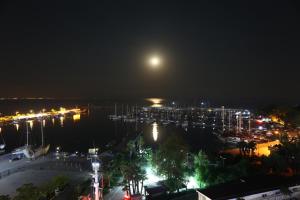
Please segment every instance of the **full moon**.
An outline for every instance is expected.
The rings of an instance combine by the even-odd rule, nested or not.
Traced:
[[[159,57],[155,56],[154,56],[149,59],[149,63],[152,67],[156,68],[157,67],[161,64],[161,61]]]

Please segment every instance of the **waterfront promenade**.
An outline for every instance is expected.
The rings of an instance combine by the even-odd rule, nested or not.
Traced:
[[[260,143],[256,145],[256,148],[254,152],[256,156],[269,156],[271,151],[270,151],[269,147],[272,147],[276,145],[280,144],[279,140],[275,140],[273,141],[262,143]],[[224,150],[223,153],[228,153],[234,155],[239,155],[240,153],[240,149],[238,148],[234,148],[232,149]]]
[[[55,176],[59,175],[63,175],[69,177],[72,182],[79,182],[90,178],[89,174],[90,168],[90,164],[88,160],[84,157],[75,157],[63,158],[57,159],[54,155],[49,154],[49,155],[42,157],[32,161],[25,159],[9,162],[9,155],[4,155],[0,157],[0,194],[14,196],[16,189],[24,184],[28,183],[32,183],[37,186],[44,184],[49,181]]]

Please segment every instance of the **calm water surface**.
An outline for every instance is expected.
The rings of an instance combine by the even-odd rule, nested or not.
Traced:
[[[159,123],[154,124],[126,123],[119,121],[112,121],[108,119],[108,115],[113,113],[114,109],[114,103],[108,102],[104,103],[98,103],[96,107],[91,107],[87,113],[80,116],[80,120],[74,120],[71,116],[63,118],[46,119],[44,126],[45,143],[51,145],[52,150],[57,146],[61,146],[64,151],[74,152],[75,151],[87,152],[87,149],[96,146],[102,148],[107,144],[113,141],[115,143],[119,142],[125,137],[138,133],[142,133],[146,143],[153,146],[157,146],[167,137],[172,134],[177,134],[181,136],[187,141],[190,146],[191,150],[195,150],[202,149],[210,151],[214,150],[221,145],[209,129],[195,128],[189,128],[187,131],[180,127],[173,125],[164,126]],[[68,108],[79,106],[86,106],[87,102],[55,102],[57,101],[45,102],[19,101],[17,102],[2,102],[0,108],[3,114],[11,114],[16,111],[23,112],[27,112],[31,109],[38,110],[45,108],[49,109],[52,107],[64,106]],[[2,126],[2,135],[5,141],[8,150],[24,145],[26,140],[26,129],[25,122],[16,125],[14,124]],[[34,121],[30,129],[30,144],[37,145],[41,144],[41,130],[39,121]]]

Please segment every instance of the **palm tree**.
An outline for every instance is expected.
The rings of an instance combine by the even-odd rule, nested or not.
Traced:
[[[146,170],[142,170],[141,175],[140,173],[141,187],[141,195],[143,193],[144,183],[145,180],[147,180],[147,175]]]
[[[41,195],[42,195],[37,187],[35,186],[31,183],[27,184],[25,184],[19,188],[17,189],[17,193],[15,197],[14,196],[14,200],[36,200],[40,199]]]
[[[127,144],[127,149],[125,150],[127,150],[129,154],[129,158],[131,159],[132,158],[134,153],[135,153],[136,149],[135,146],[135,142],[132,140],[130,140]]]
[[[238,141],[237,147],[239,148],[240,152],[240,154],[245,155],[246,155],[247,147],[247,143],[244,141],[240,141],[239,143]]]
[[[128,162],[124,161],[120,167],[123,178],[123,182],[124,188],[127,188],[129,192],[130,195],[131,193],[131,182],[133,178],[133,170],[134,170],[132,166],[131,167],[130,162]],[[133,192],[134,194],[134,191]]]
[[[251,151],[251,155],[254,155],[254,151],[256,150],[256,142],[255,141],[250,141],[247,145],[249,150],[250,148]]]
[[[287,186],[283,186],[280,188],[280,192],[284,195],[287,196],[291,196],[292,192],[292,190],[291,192]]]
[[[0,200],[11,200],[10,196],[8,195],[0,195]]]

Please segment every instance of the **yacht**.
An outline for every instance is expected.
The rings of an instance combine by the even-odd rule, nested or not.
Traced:
[[[115,111],[113,115],[109,115],[109,119],[113,120],[114,121],[119,120],[123,117],[122,116],[118,116],[117,113],[117,106],[115,103]]]

